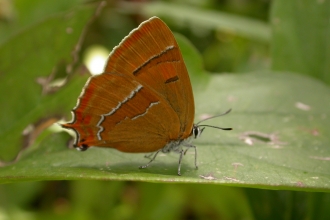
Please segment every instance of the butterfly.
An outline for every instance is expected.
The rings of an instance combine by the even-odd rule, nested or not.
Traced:
[[[72,112],[73,118],[71,122],[62,125],[62,127],[73,130],[76,135],[74,146],[79,150],[83,151],[92,146],[114,148],[122,152],[139,153],[153,152],[150,162],[139,168],[146,168],[156,157],[159,152],[167,153],[172,152],[179,153],[178,175],[180,175],[182,157],[190,147],[195,150],[195,165],[197,169],[197,147],[191,144],[191,139],[199,137],[207,125],[194,124],[195,107],[191,83],[180,49],[169,27],[161,19],[153,17],[141,23],[139,27],[131,31],[129,35],[122,40],[120,44],[113,49],[109,56],[102,74],[90,77],[84,87]],[[230,128],[219,128],[225,130],[230,130]]]

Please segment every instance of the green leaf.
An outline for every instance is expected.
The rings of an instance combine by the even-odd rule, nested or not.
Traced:
[[[12,160],[23,146],[23,142],[22,135],[25,128],[47,117],[58,117],[60,112],[65,109],[69,110],[68,105],[72,106],[72,101],[65,97],[71,97],[66,95],[46,92],[46,85],[42,86],[40,82],[41,78],[45,79],[58,78],[61,72],[64,78],[64,67],[74,62],[72,55],[77,56],[76,46],[88,19],[90,18],[94,8],[82,8],[70,13],[65,13],[51,16],[39,23],[19,33],[0,46],[0,55],[1,59],[0,66],[0,100],[1,111],[0,120],[0,136],[1,140],[0,147],[0,159],[5,161]],[[61,102],[58,98],[64,98]]]
[[[1,1],[1,5],[0,14],[3,16],[4,14],[7,15],[1,18],[6,17],[8,23],[0,22],[0,45],[6,39],[21,30],[27,28],[32,25],[43,20],[44,18],[57,13],[69,10],[70,9],[84,2],[84,0],[70,0],[72,1],[62,0],[53,1],[33,0],[25,1],[23,0],[9,1]],[[4,8],[5,12],[1,10]]]
[[[40,144],[39,148],[25,152],[18,163],[0,169],[0,177],[2,182],[11,182],[25,180],[92,179],[125,180],[133,180],[157,182],[170,182],[213,183],[229,185],[274,189],[288,189],[312,191],[329,191],[330,171],[329,157],[330,153],[329,145],[330,139],[329,121],[330,89],[321,83],[308,78],[293,74],[285,73],[250,73],[252,74],[212,76],[205,91],[200,91],[195,95],[196,101],[197,121],[203,113],[213,115],[223,112],[229,108],[234,108],[230,114],[209,122],[209,124],[226,127],[232,126],[234,131],[221,131],[216,129],[206,128],[201,138],[194,142],[198,148],[198,156],[199,170],[194,169],[194,155],[191,149],[183,159],[182,170],[182,176],[177,176],[178,155],[174,153],[167,155],[160,155],[146,170],[137,168],[149,161],[140,154],[127,154],[112,149],[92,148],[83,153],[65,147],[68,137],[64,134],[55,134]],[[249,145],[242,140],[243,134],[250,131],[259,132],[265,134],[274,134],[276,138],[270,142],[259,141]],[[310,106],[310,110],[305,110],[297,102]]]
[[[256,20],[227,13],[223,12],[216,11],[204,10],[194,7],[173,3],[155,2],[153,3],[145,4],[142,8],[142,13],[148,16],[153,16],[155,15],[163,17],[170,18],[178,22],[187,22],[191,23],[193,28],[200,28],[197,32],[205,30],[206,28],[210,29],[214,29],[233,32],[238,35],[257,40],[265,42],[269,42],[271,38],[271,31],[270,27],[266,23]]]
[[[330,1],[293,1],[279,0],[274,2],[273,8],[271,16],[273,32],[272,44],[272,69],[280,71],[288,71],[297,72],[318,78],[330,84],[330,22]]]

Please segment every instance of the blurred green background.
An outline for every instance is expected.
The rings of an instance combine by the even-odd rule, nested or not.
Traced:
[[[55,78],[62,78],[69,72],[75,72],[73,78],[86,73],[81,64],[86,51],[92,46],[101,45],[110,50],[115,46],[134,28],[141,22],[154,15],[159,16],[168,24],[172,31],[184,35],[197,50],[203,61],[203,68],[212,75],[224,73],[239,74],[256,71],[290,71],[311,77],[326,85],[330,84],[330,35],[330,6],[328,0],[312,1],[258,0],[152,1],[106,1],[106,5],[99,1],[65,0],[54,1],[32,0],[0,0],[0,80],[6,81],[6,87],[2,86],[1,93],[2,114],[7,116],[1,118],[3,125],[12,120],[9,112],[24,111],[25,106],[30,105],[23,98],[19,105],[11,105],[12,100],[22,98],[22,93],[6,97],[8,89],[19,87],[28,94],[35,86],[30,87],[23,75],[10,75],[11,70],[37,72],[31,62],[37,62],[40,68],[48,66],[52,67],[43,75],[48,76],[49,72],[56,72]],[[63,175],[56,178],[62,181],[21,182],[18,175],[13,183],[0,185],[0,219],[176,219],[330,219],[330,202],[329,187],[326,183],[319,192],[306,192],[299,186],[293,191],[261,189],[266,187],[247,188],[212,184],[184,183],[155,183],[128,181],[74,180]],[[0,147],[0,165],[4,167],[12,160],[20,149],[19,140],[10,141],[10,135],[4,135]],[[67,99],[60,103],[49,100],[49,109],[60,108],[64,105],[74,106],[75,100]],[[45,29],[51,25],[55,31],[64,31],[72,37],[55,37],[54,32]],[[83,75],[73,87],[78,95],[87,76]],[[31,111],[28,116],[17,119],[31,123],[38,119]],[[28,42],[29,51],[18,46],[22,39]],[[48,43],[53,46],[46,50],[39,48],[40,42]],[[11,182],[6,176],[2,176],[2,183]],[[324,167],[329,167],[329,159],[324,159]],[[22,122],[22,127],[17,129],[17,134],[21,134],[24,127]],[[21,85],[16,84],[15,77],[20,79]],[[62,118],[57,115],[52,115],[52,119]],[[0,134],[4,134],[5,128],[1,127]],[[22,181],[36,180],[28,177]],[[72,24],[73,29],[63,28]],[[325,93],[325,100],[329,100],[329,96]],[[7,148],[12,144],[17,147]],[[35,34],[29,37],[29,32]],[[26,53],[32,54],[27,58]],[[45,93],[49,91],[44,87]]]

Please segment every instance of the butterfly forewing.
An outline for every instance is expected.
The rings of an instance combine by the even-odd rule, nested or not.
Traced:
[[[185,138],[189,136],[192,129],[194,117],[194,102],[192,89],[186,67],[178,45],[171,31],[166,24],[157,17],[153,17],[147,21],[142,23],[139,27],[131,32],[113,51],[109,56],[107,64],[105,68],[105,72],[110,72],[114,71],[129,75],[134,75],[141,84],[147,87],[151,87],[154,91],[164,98],[174,110],[180,119],[181,131],[177,138]]]

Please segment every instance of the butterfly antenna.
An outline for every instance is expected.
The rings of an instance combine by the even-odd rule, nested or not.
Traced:
[[[208,125],[197,125],[199,126],[208,127],[215,128],[223,130],[234,130],[231,128],[224,128],[216,126]]]
[[[232,109],[227,110],[225,113],[224,113],[217,115],[216,115],[212,117],[207,118],[200,121],[195,125],[199,126],[203,126],[212,127],[212,126],[206,125],[199,125],[201,122],[206,121],[210,119],[216,118],[222,116],[223,116],[231,112]],[[213,127],[215,127],[223,130],[227,130],[229,129],[224,129],[214,126]],[[229,130],[231,130],[230,128]]]

